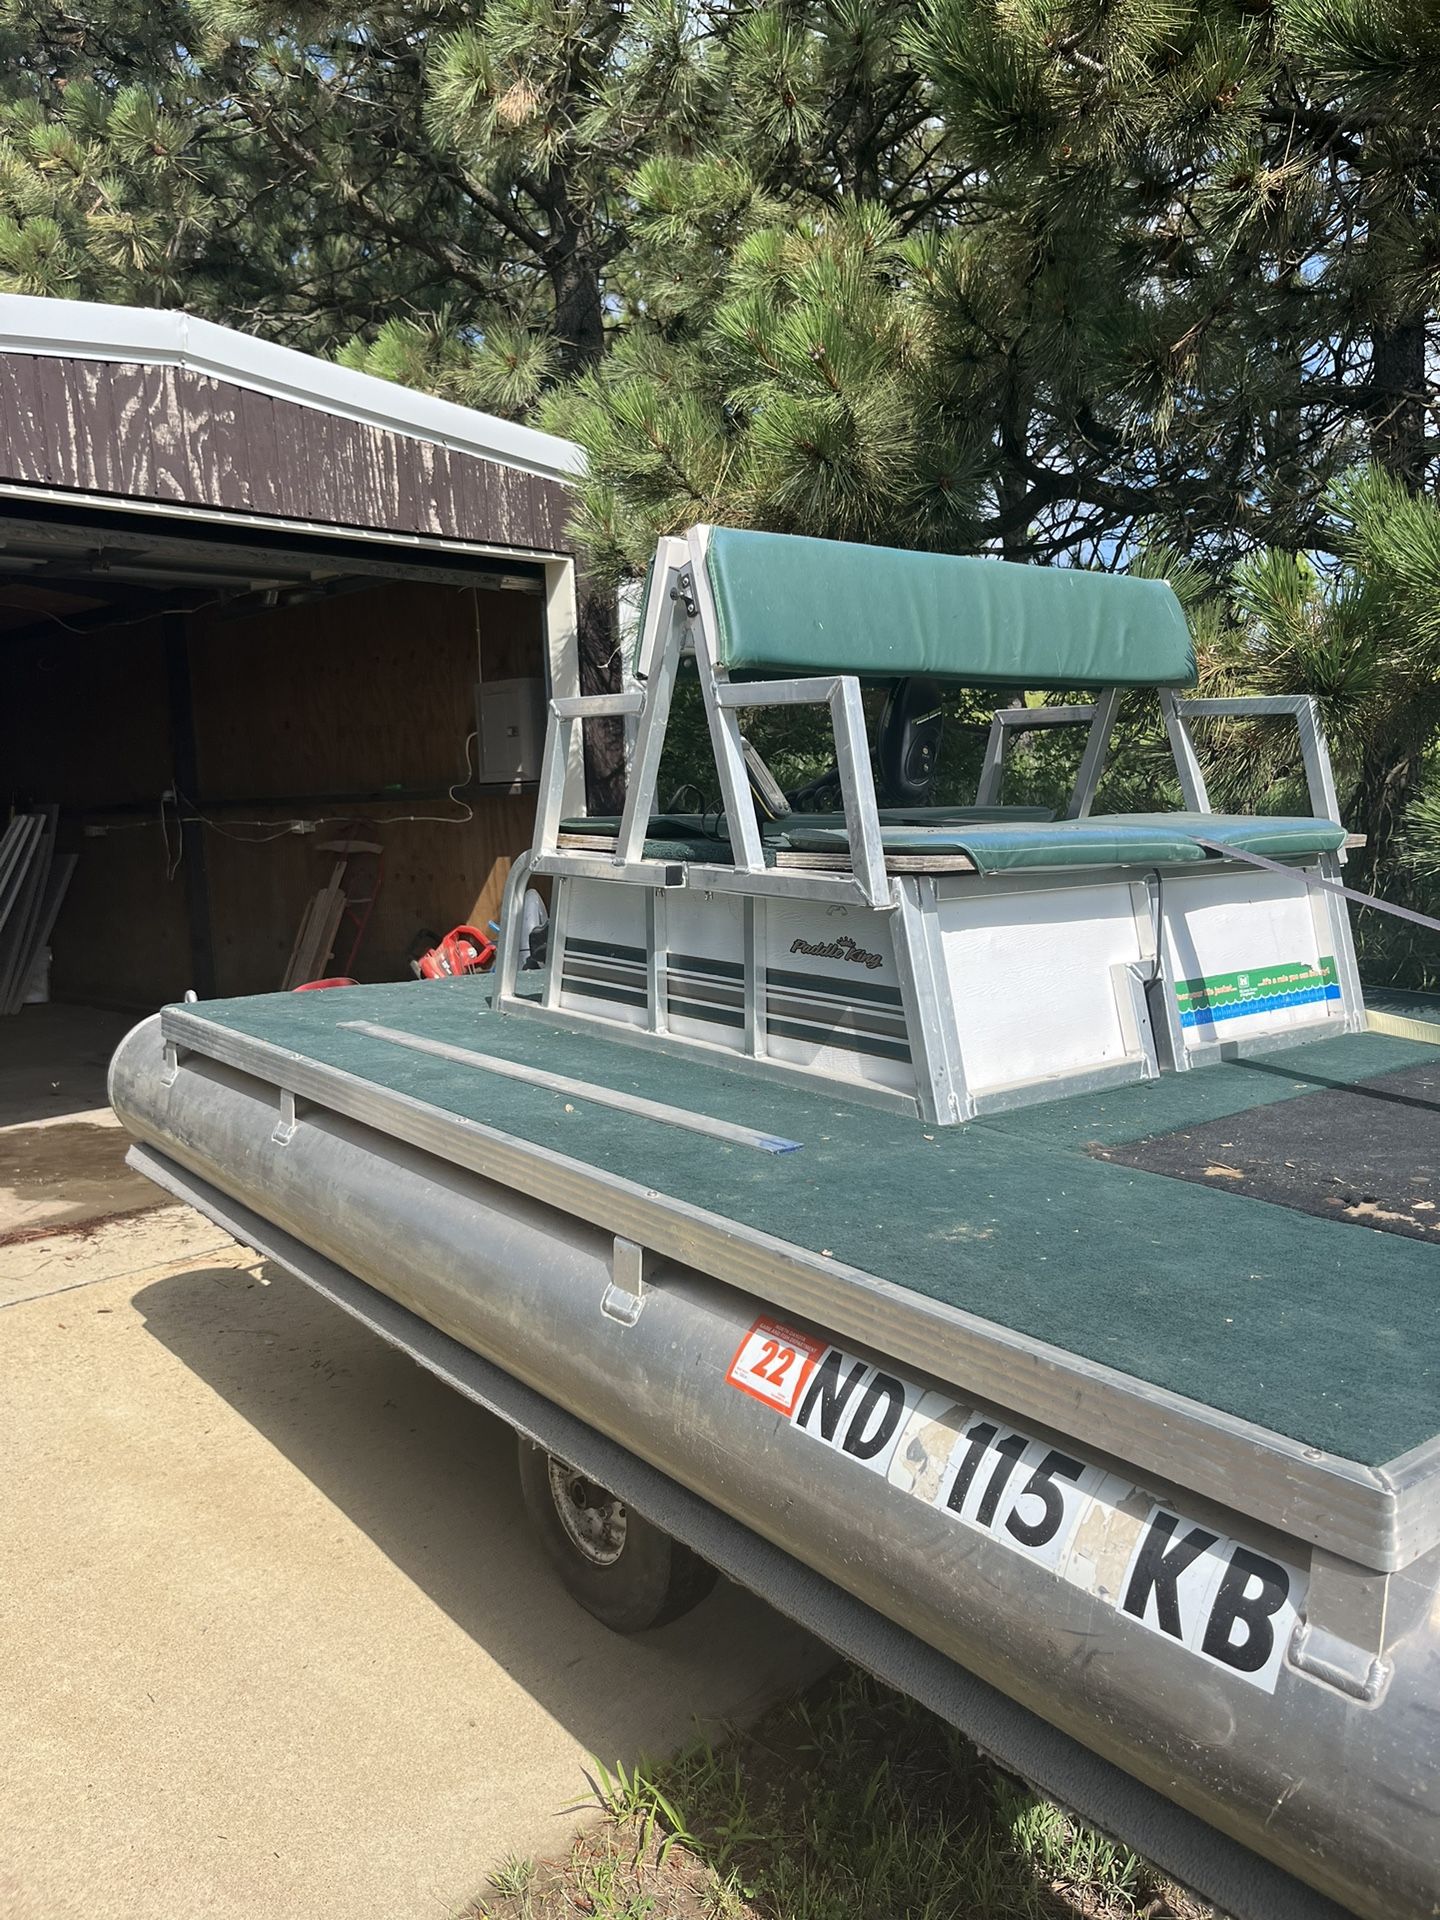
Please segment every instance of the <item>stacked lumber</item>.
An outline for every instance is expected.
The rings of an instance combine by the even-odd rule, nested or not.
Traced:
[[[53,806],[13,816],[0,839],[0,1016],[19,1013],[34,967],[48,942],[76,864],[75,855],[55,857],[59,808]]]
[[[284,992],[322,976],[329,962],[345,909],[346,897],[343,886],[346,862],[342,859],[335,863],[330,883],[316,892],[306,905],[281,985]]]
[[[352,962],[379,887],[379,859],[383,849],[377,842],[343,837],[321,843],[318,852],[337,855],[328,884],[312,895],[304,910],[281,984],[281,991],[291,990],[325,976],[345,917],[349,914],[355,928],[347,963]],[[352,861],[360,875],[368,877],[370,892],[359,896],[350,890],[357,883]]]

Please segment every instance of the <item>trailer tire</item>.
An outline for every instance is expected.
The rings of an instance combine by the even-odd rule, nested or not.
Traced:
[[[519,1445],[519,1475],[524,1502],[547,1555],[571,1596],[587,1611],[615,1632],[630,1634],[666,1624],[682,1616],[709,1594],[717,1578],[716,1569],[568,1464],[521,1437]]]

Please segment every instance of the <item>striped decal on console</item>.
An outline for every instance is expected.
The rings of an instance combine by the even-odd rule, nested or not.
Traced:
[[[740,962],[713,959],[706,956],[672,951],[667,958],[667,1009],[670,1014],[729,1028],[742,1028],[744,1024],[744,969]]]
[[[645,950],[639,947],[571,936],[565,943],[561,980],[562,993],[602,999],[644,1009],[647,1004]]]
[[[772,967],[766,971],[767,1031],[776,1036],[903,1063],[911,1061],[900,990],[868,979],[835,979]],[[676,951],[665,956],[666,1015],[735,1030],[745,1024],[744,968],[740,962]],[[576,937],[566,942],[562,974],[562,992],[643,1009],[647,1006],[647,956],[643,947]]]
[[[911,1061],[900,990],[864,979],[838,980],[798,973],[790,969],[767,969],[767,1030],[780,1036],[902,1062]]]

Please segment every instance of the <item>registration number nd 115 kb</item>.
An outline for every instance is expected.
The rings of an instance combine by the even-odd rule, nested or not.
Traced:
[[[1051,1444],[794,1327],[766,1317],[753,1323],[725,1376],[731,1385],[773,1410],[798,1434],[839,1453],[963,1527],[972,1529],[1115,1609],[1117,1613],[1252,1685],[1274,1692],[1307,1583],[1303,1571],[1194,1520],[1076,1452]]]

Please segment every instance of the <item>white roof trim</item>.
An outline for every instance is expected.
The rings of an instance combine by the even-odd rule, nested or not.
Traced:
[[[135,308],[36,296],[0,295],[0,352],[140,364],[171,365],[551,479],[569,480],[584,469],[584,451],[573,442],[523,426],[177,311]]]

